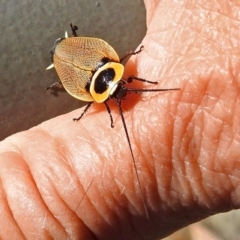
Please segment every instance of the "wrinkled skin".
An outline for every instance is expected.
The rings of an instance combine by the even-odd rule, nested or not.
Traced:
[[[129,101],[123,103],[127,125],[132,144],[144,197],[150,219],[146,218],[137,180],[122,124],[115,105],[111,104],[115,126],[111,130],[109,117],[104,108],[94,105],[85,117],[77,123],[71,119],[80,115],[81,109],[50,120],[28,131],[17,134],[1,142],[0,147],[0,175],[1,179],[0,198],[0,239],[67,239],[152,239],[164,237],[183,227],[213,214],[240,208],[240,77],[239,73],[240,61],[240,14],[240,5],[235,1],[167,1],[146,1],[148,32],[143,41],[144,49],[142,53],[132,58],[126,69],[126,74],[131,74],[131,63],[136,67],[137,75],[152,80],[159,80],[158,88],[166,88],[181,87],[179,91],[159,93],[146,93],[141,96],[128,96]]]

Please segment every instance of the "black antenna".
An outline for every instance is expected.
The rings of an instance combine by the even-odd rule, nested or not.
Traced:
[[[115,98],[117,104],[119,109],[119,111],[122,121],[126,136],[130,150],[132,158],[135,171],[137,179],[139,185],[140,193],[141,191],[141,196],[142,200],[146,215],[147,219],[149,219],[149,214],[147,209],[146,204],[144,200],[142,189],[140,182],[140,181],[135,160],[132,149],[129,136],[126,125],[123,114],[121,106],[121,100],[117,98]]]
[[[87,193],[89,190],[93,182],[93,178],[86,190],[84,194],[77,207],[75,211],[76,213],[78,209],[84,199],[87,194]]]
[[[138,93],[145,92],[154,92],[165,91],[176,90],[180,90],[180,88],[165,89],[145,89],[131,88],[127,88],[127,91],[130,92],[134,92]]]

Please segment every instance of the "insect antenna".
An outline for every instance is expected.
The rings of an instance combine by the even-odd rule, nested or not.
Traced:
[[[81,199],[76,208],[74,212],[76,213],[79,207],[83,201],[87,194],[93,182],[93,178],[86,190]]]
[[[163,89],[145,89],[131,88],[127,88],[127,91],[130,92],[140,93],[143,92],[152,92],[167,91],[176,90],[180,90],[180,88]]]
[[[121,103],[121,99],[117,98],[115,98],[116,102],[118,106],[119,111],[122,121],[124,129],[128,143],[130,150],[132,158],[135,171],[137,179],[139,186],[139,190],[140,188],[142,202],[143,204],[147,219],[149,219],[149,215],[145,201],[143,195],[142,187],[141,186],[139,177],[135,160],[133,153],[132,148],[130,141],[130,140],[126,125],[122,110]]]
[[[114,127],[113,120],[112,116],[111,111],[106,101],[104,103],[106,107],[108,113],[110,117],[111,124],[111,128],[113,128]]]

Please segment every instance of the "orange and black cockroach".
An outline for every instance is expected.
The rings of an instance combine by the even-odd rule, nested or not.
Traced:
[[[67,31],[64,37],[56,40],[50,53],[51,57],[52,63],[47,69],[53,68],[54,67],[61,81],[53,84],[48,88],[58,87],[63,88],[72,96],[80,100],[88,102],[88,103],[80,116],[72,120],[76,121],[80,120],[94,102],[105,104],[107,111],[110,117],[111,127],[113,127],[113,120],[108,103],[110,99],[114,99],[118,107],[126,136],[127,141],[129,146],[134,168],[139,186],[142,200],[147,218],[148,216],[148,210],[144,199],[134,156],[125,120],[124,119],[121,103],[128,93],[132,92],[136,93],[168,91],[173,90],[179,90],[179,88],[163,89],[155,89],[127,88],[125,84],[130,83],[134,80],[157,85],[159,83],[155,81],[151,81],[141,78],[135,76],[131,76],[126,79],[123,78],[124,68],[123,61],[130,56],[138,54],[144,49],[142,45],[138,51],[128,53],[121,60],[116,52],[108,43],[101,39],[88,37],[78,37],[76,31],[79,29],[71,23],[72,37],[68,37]]]

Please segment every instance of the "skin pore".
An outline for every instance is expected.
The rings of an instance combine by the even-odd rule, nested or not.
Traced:
[[[81,114],[82,108],[47,121],[36,127],[9,137],[0,143],[0,174],[1,178],[0,199],[1,206],[0,231],[1,238],[22,239],[26,238],[63,239],[69,238],[84,239],[154,239],[166,236],[183,227],[213,214],[239,208],[240,153],[240,84],[239,69],[240,61],[239,34],[240,24],[239,13],[240,7],[236,1],[166,1],[145,1],[148,32],[143,40],[144,50],[139,55],[132,57],[126,68],[126,76],[130,75],[132,65],[136,68],[137,76],[151,80],[159,81],[157,88],[182,88],[178,91],[159,93],[145,93],[140,96],[129,95],[123,103],[124,115],[131,141],[145,200],[150,218],[146,218],[136,177],[121,120],[114,103],[110,104],[115,127],[111,130],[109,117],[105,109],[94,104],[90,111],[78,123],[71,120]]]

